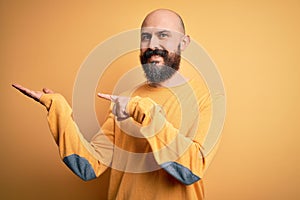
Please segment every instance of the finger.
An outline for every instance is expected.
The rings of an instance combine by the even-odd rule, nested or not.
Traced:
[[[112,100],[111,97],[112,96],[108,94],[98,93],[98,96],[101,98],[108,100]]]
[[[132,116],[135,121],[140,122],[138,121],[139,117],[139,111],[138,113],[137,109],[135,109]]]
[[[47,94],[53,94],[55,92],[53,91],[52,90],[47,88],[43,88],[43,92]]]
[[[145,118],[145,114],[140,114],[138,120],[139,123],[143,123],[143,122]]]
[[[39,100],[42,94],[41,92],[37,91],[36,92],[22,86],[18,84],[12,84],[12,86],[25,95],[39,102]]]
[[[114,104],[112,110],[112,112],[116,117],[117,113],[117,109],[116,104]]]
[[[24,87],[18,84],[12,84],[13,87],[20,91],[24,89]]]
[[[144,115],[144,119],[143,117],[142,121],[143,119],[142,123],[144,126],[148,125],[151,121],[151,117]]]
[[[125,117],[124,112],[125,114],[125,109],[122,107],[121,106],[119,102],[116,102],[114,105],[115,111],[116,115],[115,113],[116,116],[121,118]]]
[[[120,121],[124,120],[130,117],[128,113],[127,115],[127,111],[126,113],[125,109],[121,110],[118,111],[117,120]]]
[[[13,84],[11,85],[22,93],[28,96],[31,96],[32,91],[27,88],[24,87],[18,84]]]
[[[112,102],[116,102],[116,101],[118,98],[118,96],[107,94],[102,93],[98,93],[98,96],[101,98],[112,101]]]

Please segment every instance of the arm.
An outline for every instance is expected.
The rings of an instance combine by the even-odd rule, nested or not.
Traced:
[[[19,85],[12,85],[17,89],[24,94],[34,99],[44,105],[48,111],[47,119],[49,124],[50,130],[58,146],[60,156],[64,163],[78,176],[85,181],[93,179],[101,175],[106,170],[110,163],[112,154],[112,146],[110,142],[107,142],[107,135],[100,133],[94,137],[93,142],[89,143],[84,139],[72,118],[72,110],[64,98],[64,97],[59,94],[54,94],[50,89],[44,89],[43,92],[35,91],[30,90]],[[109,119],[108,121],[105,123],[109,123]]]
[[[174,127],[165,117],[163,109],[150,98],[143,98],[136,96],[129,100],[121,97],[103,94],[99,94],[100,97],[113,101],[115,104],[115,111],[123,111],[114,113],[119,119],[118,114],[127,113],[127,117],[132,117],[135,122],[140,125],[140,132],[148,141],[152,149],[156,162],[167,172],[182,183],[188,185],[200,180],[203,176],[203,174],[214,154],[214,152],[205,157],[202,155],[201,148],[209,127],[211,118],[211,99],[209,95],[202,92],[198,97],[198,110],[192,115],[187,117],[189,122],[189,124],[183,129]],[[195,116],[196,113],[197,116],[200,112],[200,117]],[[129,121],[123,123],[129,123]]]
[[[162,108],[149,98],[145,98],[135,97],[128,102],[128,113],[138,122],[142,124],[141,132],[147,139],[154,153],[154,156],[158,164],[166,171],[183,184],[189,185],[201,179],[210,158],[204,157],[201,152],[201,145],[209,127],[211,115],[211,100],[209,96],[204,97],[199,105],[200,118],[194,117],[189,118],[188,120],[192,121],[188,128],[184,130],[175,128],[171,123],[166,120]],[[213,156],[212,154],[208,156]]]

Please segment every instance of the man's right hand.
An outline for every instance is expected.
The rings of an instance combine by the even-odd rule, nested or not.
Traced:
[[[109,94],[99,93],[98,92],[98,97],[108,100],[114,103],[113,109],[112,112],[117,118],[118,121],[121,121],[126,119],[129,118],[129,114],[126,111],[126,107],[130,99],[129,97],[121,96],[117,96]]]
[[[47,88],[43,88],[43,90],[41,91],[34,91],[24,87],[21,85],[17,84],[13,84],[11,85],[25,95],[33,99],[38,102],[39,102],[42,95],[45,94],[50,94],[54,93],[53,91]]]

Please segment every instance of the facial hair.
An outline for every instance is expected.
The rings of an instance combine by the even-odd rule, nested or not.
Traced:
[[[144,52],[144,53],[140,55],[140,59],[145,75],[147,79],[150,83],[160,83],[165,81],[172,77],[179,68],[180,63],[181,59],[180,50],[180,46],[178,46],[177,52],[173,53],[170,53],[166,50],[154,49],[156,50],[148,49]],[[156,56],[155,55],[161,56],[164,60],[164,64],[162,65],[158,65],[155,63],[149,63],[149,59],[153,56]]]

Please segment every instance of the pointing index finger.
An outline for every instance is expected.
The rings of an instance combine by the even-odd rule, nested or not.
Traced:
[[[98,96],[101,98],[112,101],[112,102],[116,102],[114,101],[118,98],[116,96],[108,94],[100,93],[98,93]]]

